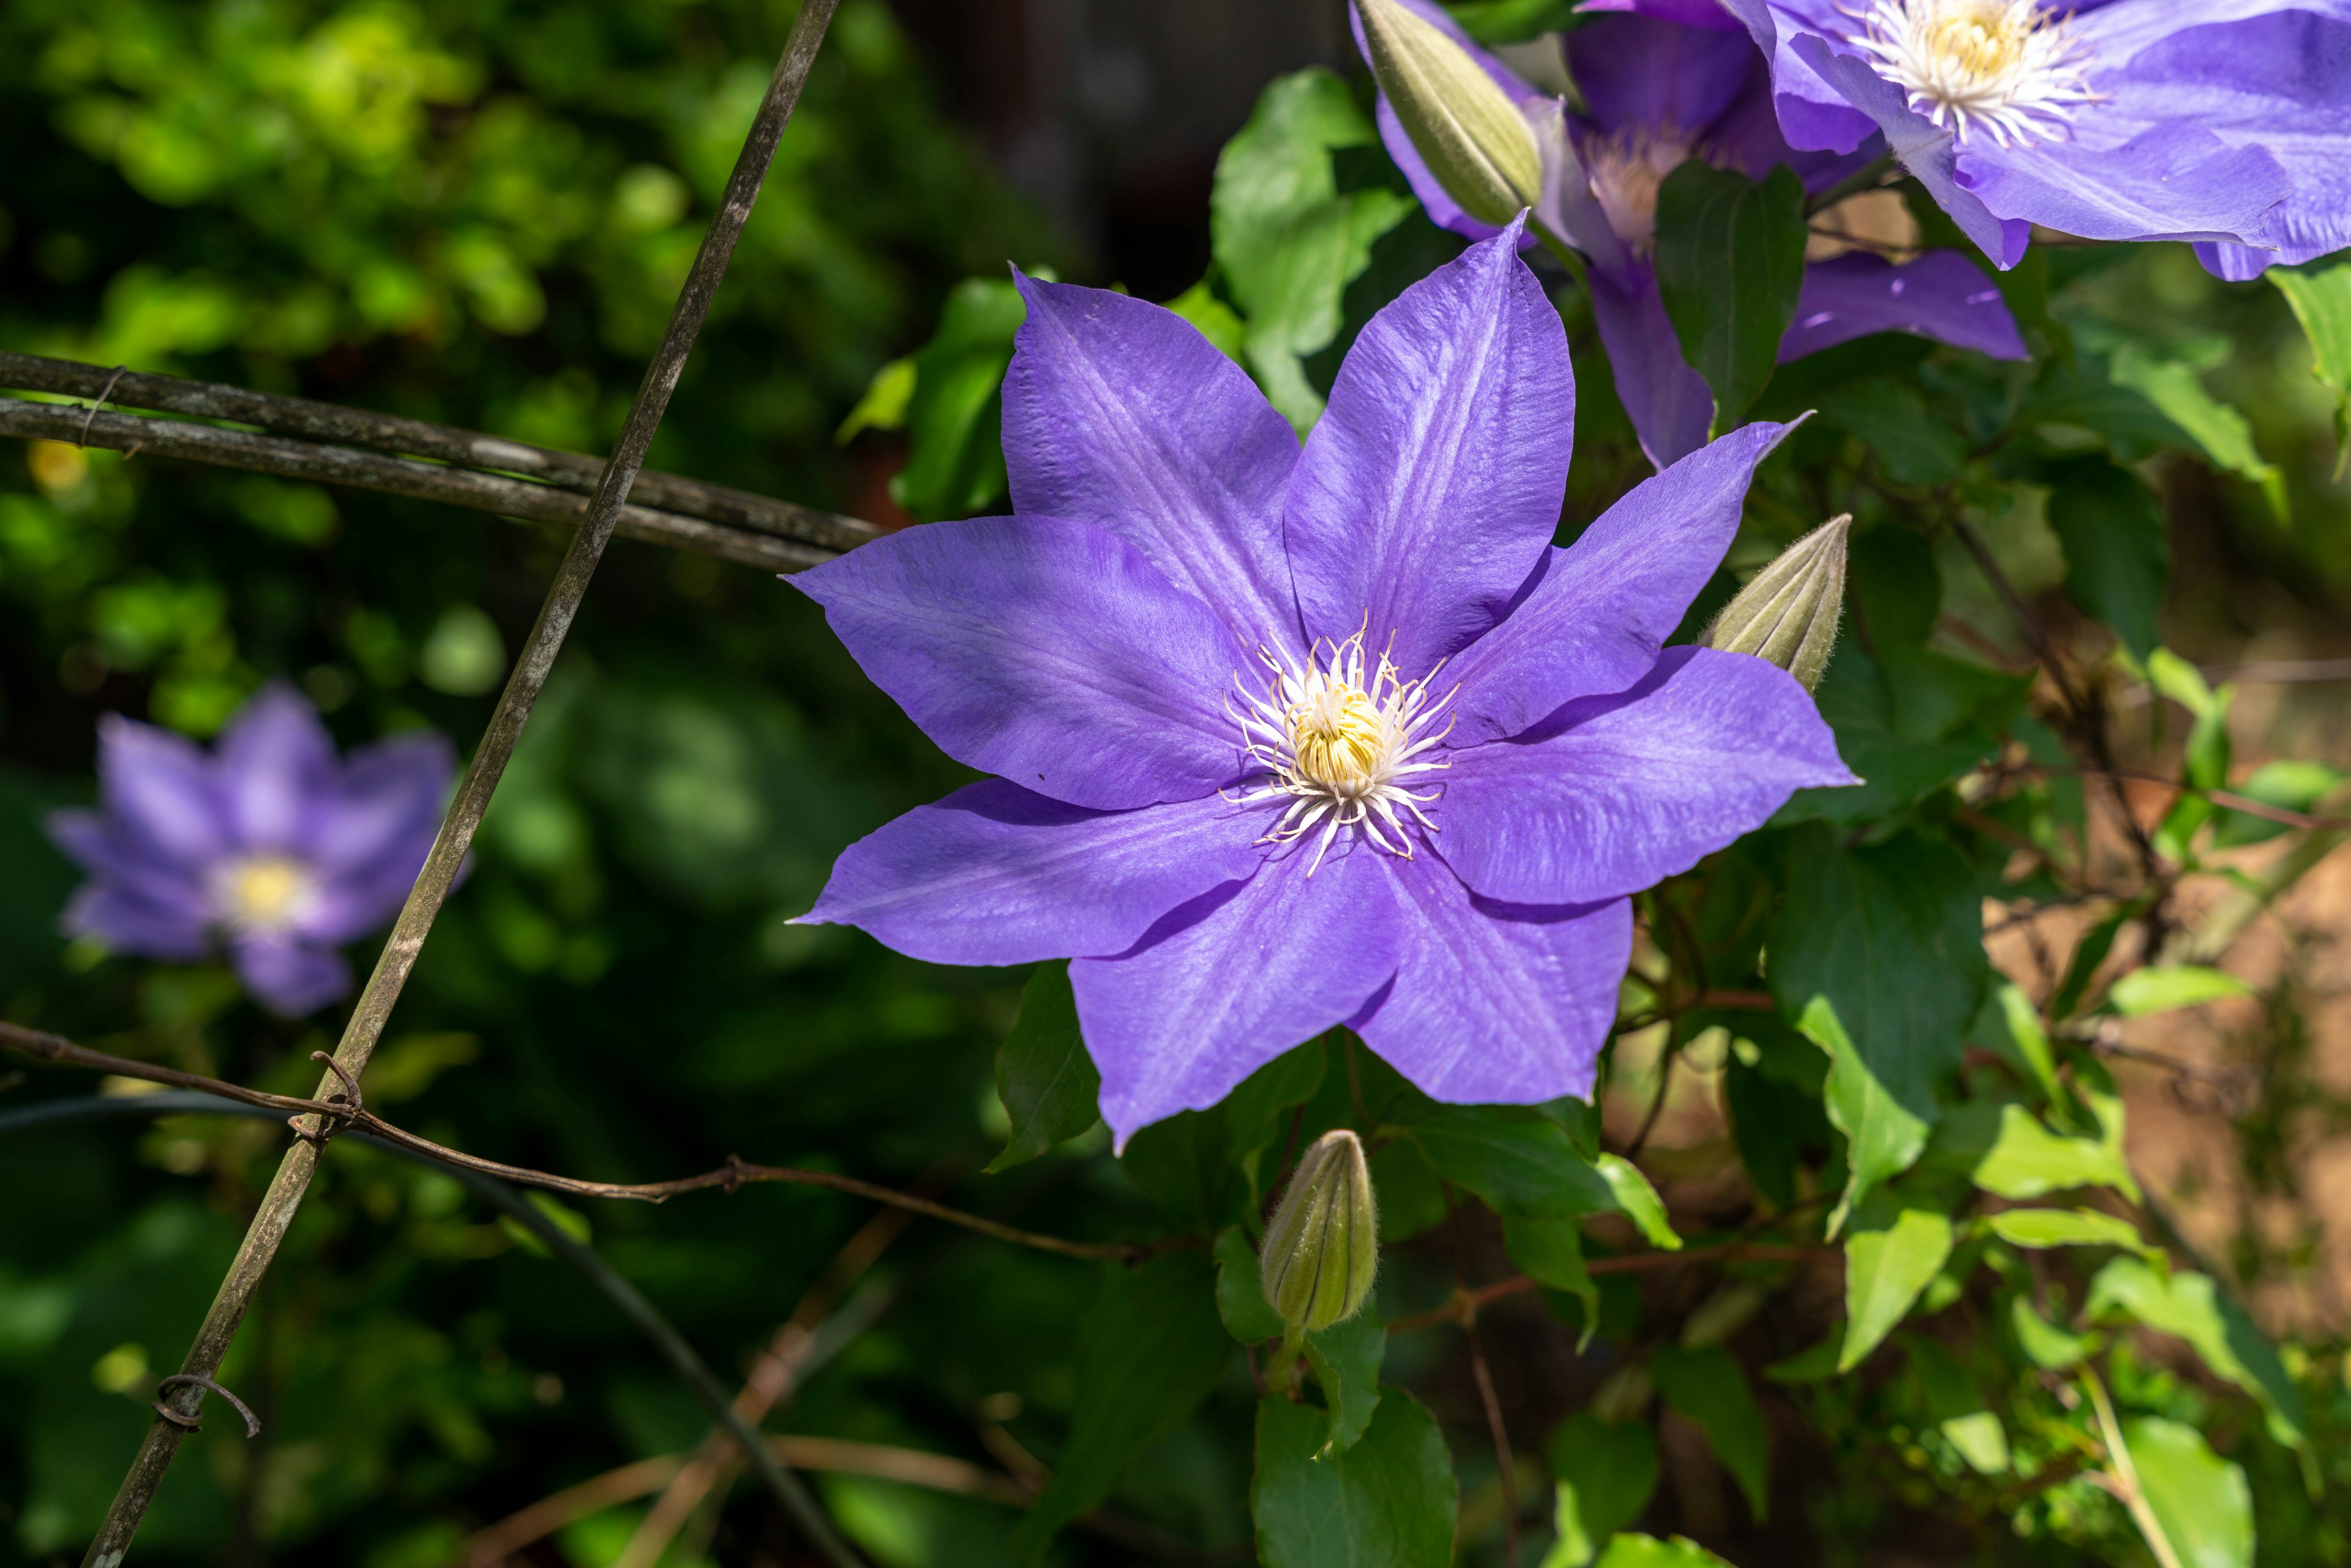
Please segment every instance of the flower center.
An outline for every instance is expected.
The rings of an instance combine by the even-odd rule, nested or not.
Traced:
[[[1437,829],[1421,809],[1437,794],[1412,792],[1402,780],[1450,766],[1447,762],[1420,760],[1447,733],[1425,734],[1451,695],[1430,700],[1427,677],[1405,682],[1384,653],[1374,663],[1365,654],[1364,632],[1338,644],[1318,642],[1302,664],[1290,664],[1270,652],[1259,651],[1270,677],[1262,695],[1241,689],[1242,707],[1228,707],[1242,728],[1245,749],[1265,772],[1245,800],[1284,799],[1290,802],[1277,824],[1260,841],[1288,842],[1322,826],[1311,875],[1341,829],[1358,829],[1378,847],[1410,859],[1404,818],[1408,815],[1432,832]]]
[[[2086,47],[2069,32],[2066,20],[2041,9],[2038,0],[1868,0],[1866,10],[1849,12],[1863,23],[1863,32],[1851,40],[1886,78],[1905,89],[1910,106],[1964,143],[1980,129],[2004,149],[2063,131],[2076,108],[2100,100],[2086,86]]]
[[[313,880],[302,862],[284,855],[260,854],[232,862],[216,877],[215,904],[225,923],[237,930],[267,932],[283,930],[296,919],[313,894]]]
[[[1653,248],[1659,189],[1665,178],[1694,154],[1692,139],[1668,129],[1633,131],[1588,141],[1583,151],[1589,186],[1616,237],[1640,255]]]

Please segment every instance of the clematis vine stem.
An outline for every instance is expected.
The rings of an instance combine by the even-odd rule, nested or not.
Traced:
[[[839,0],[805,0],[668,323],[601,478],[403,909],[353,1010],[333,1057],[354,1081],[361,1074],[463,862],[475,833],[578,611],[633,486],[801,92]],[[207,1378],[217,1370],[301,1203],[320,1158],[318,1137],[330,1124],[329,1116],[312,1114],[303,1137],[287,1149],[179,1371]],[[83,1568],[119,1568],[186,1433],[181,1424],[158,1414],[84,1557]],[[803,1532],[836,1565],[858,1562],[796,1481],[786,1503]],[[183,1385],[164,1402],[184,1417],[194,1416],[202,1386]],[[318,1100],[340,1088],[338,1076],[322,1078]]]

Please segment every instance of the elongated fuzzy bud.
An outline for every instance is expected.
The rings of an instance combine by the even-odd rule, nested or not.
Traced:
[[[1722,610],[1700,641],[1705,647],[1752,654],[1788,670],[1808,691],[1815,687],[1826,666],[1837,635],[1845,573],[1850,515],[1846,513],[1806,535],[1771,561]]]
[[[1342,1129],[1325,1134],[1305,1151],[1269,1225],[1259,1254],[1264,1295],[1295,1336],[1299,1332],[1322,1330],[1353,1316],[1368,1295],[1375,1274],[1378,1254],[1375,1199],[1362,1144],[1352,1131]]]
[[[1541,161],[1533,131],[1511,99],[1453,37],[1396,0],[1355,0],[1374,78],[1434,177],[1473,219],[1498,225],[1506,225],[1521,210],[1538,204],[1543,188]]]

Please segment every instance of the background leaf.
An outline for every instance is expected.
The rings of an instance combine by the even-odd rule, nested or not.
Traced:
[[[1756,1521],[1766,1518],[1769,1498],[1769,1449],[1767,1427],[1738,1362],[1719,1345],[1695,1349],[1671,1345],[1659,1351],[1651,1366],[1659,1392],[1673,1407],[1703,1427],[1717,1456],[1740,1487]]]
[[[1658,187],[1655,263],[1659,288],[1687,359],[1715,392],[1715,430],[1726,431],[1739,423],[1772,374],[1780,343],[1793,318],[1802,287],[1806,229],[1802,186],[1792,171],[1777,167],[1761,185],[1694,157],[1674,169]]]
[[[1343,1453],[1318,1458],[1328,1434],[1322,1413],[1274,1397],[1258,1405],[1255,1475],[1250,1493],[1259,1561],[1268,1568],[1429,1568],[1450,1559],[1457,1488],[1450,1459],[1436,1422],[1420,1402],[1401,1389],[1385,1391],[1363,1438]]]
[[[1066,963],[1040,965],[1023,989],[1020,1014],[996,1058],[997,1090],[1011,1124],[1005,1148],[986,1168],[991,1175],[1041,1155],[1063,1141],[1085,1132],[1099,1120],[1097,1103],[1101,1080],[1081,1039]]]
[[[2156,1417],[2138,1417],[2124,1424],[2125,1442],[2146,1503],[2183,1568],[2249,1568],[2254,1560],[2255,1523],[2251,1492],[2242,1468],[2215,1455],[2199,1432],[2178,1422]]]
[[[2171,554],[2164,517],[2155,496],[2137,476],[2103,459],[2085,458],[2063,465],[2053,476],[2048,504],[2049,521],[2065,553],[2067,595],[2078,608],[2113,627],[2134,654],[2145,659],[2162,641],[2158,620],[2169,581]]]
[[[1836,1367],[1841,1374],[1859,1364],[1907,1312],[1952,1253],[1953,1228],[1949,1216],[1918,1208],[1904,1208],[1889,1228],[1855,1230],[1845,1240],[1847,1328]]]

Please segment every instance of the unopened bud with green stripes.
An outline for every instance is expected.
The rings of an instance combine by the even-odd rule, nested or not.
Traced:
[[[1809,691],[1816,686],[1827,664],[1837,635],[1846,570],[1847,537],[1852,518],[1844,514],[1793,543],[1771,562],[1727,604],[1700,640],[1705,647],[1755,655],[1789,671]]]
[[[1340,1129],[1324,1134],[1305,1151],[1267,1228],[1259,1255],[1264,1296],[1290,1329],[1289,1341],[1348,1319],[1360,1308],[1372,1288],[1378,1260],[1376,1205],[1363,1145],[1354,1132]]]
[[[1539,202],[1543,183],[1541,159],[1533,131],[1517,104],[1456,39],[1398,0],[1355,0],[1374,79],[1434,177],[1472,219],[1499,226]]]

